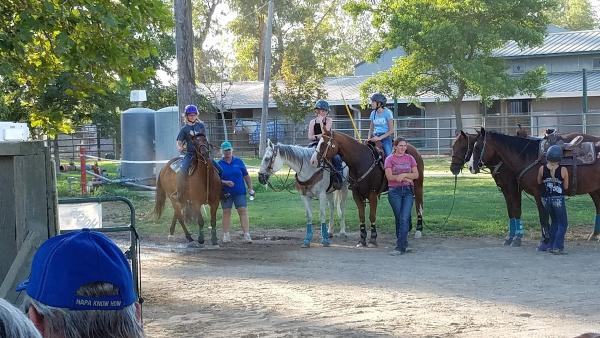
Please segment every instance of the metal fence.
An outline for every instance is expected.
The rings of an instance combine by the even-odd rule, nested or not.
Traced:
[[[463,130],[471,132],[482,127],[512,135],[516,134],[519,125],[528,131],[531,136],[543,135],[544,131],[549,128],[555,128],[562,133],[578,132],[596,135],[600,135],[600,111],[592,111],[586,114],[558,114],[554,112],[534,112],[529,115],[513,115],[467,116],[463,117]],[[402,136],[419,149],[422,153],[427,154],[445,155],[450,153],[451,146],[456,134],[456,121],[454,117],[405,117],[395,119],[395,137]],[[229,139],[233,144],[237,154],[241,156],[258,156],[257,132],[248,128],[240,128],[240,121],[252,122],[260,127],[260,119],[244,119],[242,120],[226,120],[228,131]],[[284,119],[268,119],[269,123],[275,131],[267,134],[272,141],[290,144],[308,144],[307,133],[307,125],[303,123],[294,124]],[[370,123],[369,119],[356,119],[355,124],[359,134],[355,132],[352,122],[348,119],[333,119],[333,129],[363,140],[367,137]],[[207,126],[211,135],[211,142],[221,142],[224,138],[222,120],[207,121]],[[237,122],[239,128],[234,128]]]
[[[80,146],[84,146],[88,154],[99,157],[119,158],[119,151],[117,142],[114,138],[104,137],[101,127],[93,125],[78,127],[72,134],[58,134],[58,140],[52,140],[48,142],[51,149],[51,153],[53,157],[57,155],[64,161],[72,161],[77,162],[79,159],[79,152]]]
[[[554,112],[534,112],[529,115],[517,115],[463,116],[463,130],[470,132],[483,126],[489,129],[509,134],[516,134],[517,124],[528,130],[531,136],[542,135],[547,128],[557,128],[560,133],[579,132],[600,136],[600,111],[592,111],[586,114],[558,114]],[[454,117],[404,117],[395,119],[395,137],[402,136],[419,149],[423,154],[448,155],[456,132],[456,121]],[[226,139],[232,142],[237,156],[258,157],[260,134],[260,119],[230,119],[224,120],[216,119],[205,121],[211,143],[217,146]],[[117,142],[113,139],[100,137],[101,131],[93,126],[87,126],[70,135],[61,135],[59,139],[59,150],[61,159],[78,159],[79,145],[85,145],[90,154],[100,157],[114,154],[118,159],[119,151]],[[307,123],[295,124],[285,118],[270,118],[267,123],[267,136],[271,141],[289,144],[307,145]],[[333,129],[363,140],[367,137],[370,123],[369,119],[356,119],[355,124],[359,134],[355,132],[351,121],[347,118],[333,119]]]

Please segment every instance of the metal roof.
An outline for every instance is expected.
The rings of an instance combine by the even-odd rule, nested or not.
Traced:
[[[348,104],[360,104],[359,90],[360,84],[370,77],[368,76],[348,76],[346,77],[326,78],[324,86],[328,94],[326,98],[331,105],[343,105],[345,99]],[[228,109],[250,109],[262,107],[262,100],[263,86],[262,82],[256,81],[247,81],[245,82],[234,82],[227,93],[224,106]],[[545,92],[543,98],[578,97],[582,96],[582,72],[569,72],[567,73],[552,73],[548,74],[548,83],[544,86]],[[600,71],[587,71],[588,91],[588,96],[600,96]],[[420,97],[421,102],[448,101],[447,98],[431,93]],[[467,97],[464,101],[478,101],[479,97]],[[276,104],[270,96],[269,107],[275,108]],[[517,95],[512,98],[526,98],[529,96]],[[399,102],[406,102],[406,99],[399,98]]]
[[[600,52],[600,30],[590,30],[588,31],[575,31],[551,33],[546,36],[542,45],[538,47],[530,47],[520,48],[515,41],[508,42],[504,47],[494,51],[492,54],[499,57],[514,58],[536,56],[543,56],[561,54],[569,54],[573,53],[582,54]]]

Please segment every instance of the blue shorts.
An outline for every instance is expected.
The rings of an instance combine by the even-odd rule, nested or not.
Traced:
[[[246,196],[245,194],[241,195],[230,195],[230,196],[226,198],[221,200],[221,205],[223,209],[231,209],[234,204],[235,204],[236,209],[243,208],[247,207],[247,203]]]

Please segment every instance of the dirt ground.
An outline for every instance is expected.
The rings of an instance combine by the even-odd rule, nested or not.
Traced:
[[[535,251],[535,242],[526,240],[521,248],[503,247],[499,239],[425,238],[409,241],[414,252],[401,256],[389,256],[393,238],[380,236],[380,247],[359,249],[354,247],[357,234],[352,234],[348,241],[334,240],[332,247],[322,248],[316,242],[311,249],[300,249],[302,233],[271,231],[267,234],[254,233],[256,240],[253,244],[243,244],[239,238],[232,244],[218,248],[187,248],[183,242],[156,238],[145,239],[142,248],[142,271],[145,328],[148,337],[476,337],[573,337],[584,332],[600,331],[600,271],[598,265],[600,243],[577,240],[567,242],[568,254],[560,256]]]

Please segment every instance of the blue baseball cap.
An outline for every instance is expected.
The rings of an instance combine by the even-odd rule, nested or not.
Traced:
[[[25,290],[30,297],[41,303],[49,306],[74,310],[120,310],[134,303],[137,298],[134,288],[131,269],[125,256],[117,245],[104,234],[85,229],[53,237],[44,242],[37,251],[33,259],[29,278],[18,285],[16,291]],[[80,296],[76,293],[81,287],[94,282],[102,282],[109,283],[118,288],[118,294],[109,296]]]
[[[221,150],[231,150],[233,149],[232,144],[228,141],[224,141],[221,145]]]

